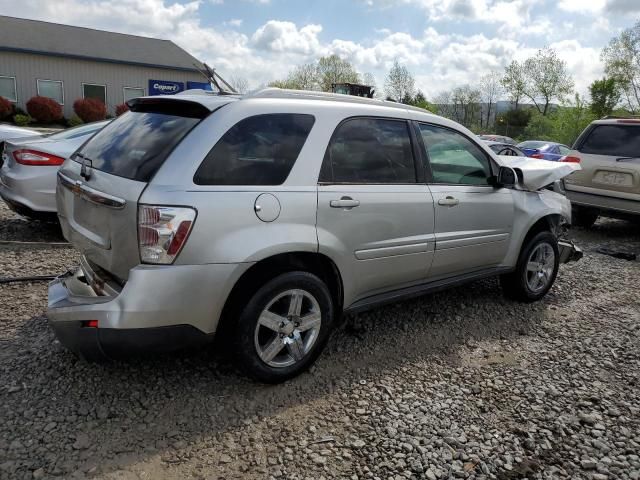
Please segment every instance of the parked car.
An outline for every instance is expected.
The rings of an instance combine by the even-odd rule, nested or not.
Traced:
[[[591,226],[600,215],[640,219],[640,119],[606,119],[592,122],[583,132],[576,141],[573,148],[563,161],[578,162],[583,168],[564,180],[564,189],[573,206],[576,224],[585,227]]]
[[[522,142],[517,145],[528,157],[553,161],[558,161],[569,153],[571,149],[567,146],[559,143],[554,142],[531,140],[533,141],[526,141]]]
[[[56,205],[56,176],[58,168],[64,161],[68,157],[92,135],[109,122],[102,121],[83,125],[46,136],[6,141],[2,155],[3,163],[0,169],[0,195],[10,208],[20,214],[33,218],[55,219]]]
[[[518,141],[516,141],[510,137],[501,135],[487,134],[483,134],[478,136],[482,140],[502,143],[512,145],[516,145]]]
[[[514,145],[499,142],[489,141],[485,141],[486,145],[488,145],[497,155],[512,156],[519,156],[526,157],[525,153],[518,147]]]
[[[60,277],[49,285],[49,322],[62,344],[90,360],[118,356],[127,351],[174,349],[210,341],[216,332],[224,335],[245,371],[262,382],[278,382],[294,376],[315,362],[340,314],[359,311],[485,277],[500,276],[505,295],[526,302],[540,300],[552,286],[561,263],[579,255],[571,244],[558,239],[570,219],[571,207],[566,197],[541,188],[580,166],[540,161],[531,173],[525,164],[512,169],[463,126],[420,109],[390,102],[340,95],[268,89],[246,96],[206,94],[140,98],[127,102],[131,109],[98,132],[63,165],[58,174],[58,214],[64,235],[83,255],[79,270]]]
[[[14,139],[28,137],[33,137],[42,135],[38,131],[30,129],[4,124],[0,124],[0,148],[3,141]]]

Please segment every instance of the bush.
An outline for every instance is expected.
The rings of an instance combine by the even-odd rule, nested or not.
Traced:
[[[10,101],[3,97],[0,97],[0,120],[4,119],[8,117],[13,114],[14,109],[13,105]]]
[[[14,123],[18,126],[24,127],[30,124],[32,120],[31,116],[20,114],[16,114],[14,117]]]
[[[128,111],[129,111],[129,108],[127,104],[126,103],[122,103],[122,104],[117,105],[115,110],[116,116],[119,116]]]
[[[44,124],[49,124],[62,119],[63,115],[61,106],[54,100],[47,97],[35,96],[28,101],[26,107],[29,114],[36,122]]]
[[[74,102],[73,107],[75,113],[82,121],[86,123],[103,120],[106,118],[106,105],[100,100],[92,98],[87,98],[83,99],[79,99]]]
[[[77,115],[73,115],[67,122],[67,123],[69,127],[73,127],[81,125],[84,123]]]

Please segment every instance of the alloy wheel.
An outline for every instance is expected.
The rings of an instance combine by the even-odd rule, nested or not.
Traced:
[[[254,336],[254,344],[259,357],[263,362],[272,367],[281,368],[287,367],[302,361],[311,350],[318,337],[322,322],[321,310],[318,302],[314,296],[306,290],[298,289],[291,289],[279,294],[270,301],[260,314],[256,326]]]

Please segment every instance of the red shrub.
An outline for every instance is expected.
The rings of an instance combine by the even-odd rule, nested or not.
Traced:
[[[3,97],[0,96],[0,119],[3,119],[9,116],[13,113],[13,104],[8,100]]]
[[[83,122],[87,123],[106,119],[107,107],[102,101],[92,98],[86,98],[84,99],[79,99],[74,102],[73,107],[74,111]]]
[[[115,110],[116,116],[119,116],[128,111],[129,111],[129,108],[126,103],[122,103],[122,104],[117,105]]]
[[[47,97],[35,96],[28,101],[26,105],[28,113],[36,122],[46,124],[52,123],[63,118],[62,107],[56,101]]]

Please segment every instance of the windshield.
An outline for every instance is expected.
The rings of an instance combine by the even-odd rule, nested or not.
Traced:
[[[98,130],[105,126],[108,122],[100,121],[102,122],[95,122],[78,126],[76,127],[66,129],[60,132],[49,135],[48,139],[59,140],[63,140],[74,139],[80,137],[89,135],[94,133]]]
[[[103,128],[78,151],[80,155],[72,157],[77,161],[85,158],[91,161],[91,167],[114,175],[140,181],[149,181],[164,162],[172,151],[190,130],[200,122],[200,118],[189,117],[172,114],[149,111],[137,112],[130,111],[122,115]]]

